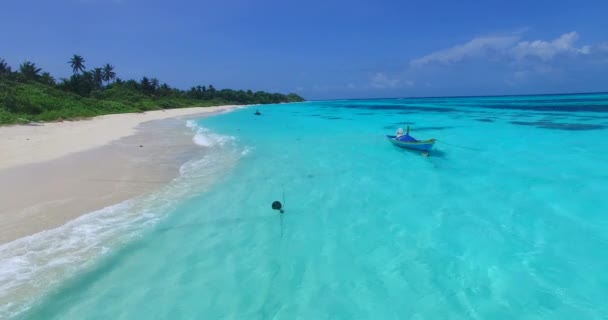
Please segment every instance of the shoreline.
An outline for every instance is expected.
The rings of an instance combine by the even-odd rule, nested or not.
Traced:
[[[194,134],[185,124],[187,119],[211,116],[245,106],[229,106],[174,109],[163,111],[154,111],[141,114],[125,114],[107,115],[81,121],[45,124],[41,126],[22,125],[18,126],[0,127],[0,152],[3,156],[0,160],[0,245],[47,230],[56,228],[83,215],[159,189],[178,176],[180,167],[186,160],[205,149],[191,141]]]

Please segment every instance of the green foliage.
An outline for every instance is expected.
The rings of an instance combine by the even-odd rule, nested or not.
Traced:
[[[227,104],[255,104],[305,101],[302,97],[292,93],[287,95],[277,93],[257,92],[227,89],[217,90],[213,85],[205,86],[196,86],[187,91],[172,88],[166,83],[161,84],[158,79],[145,77],[140,81],[130,80],[124,81],[117,77],[112,64],[106,64],[102,67],[86,71],[84,58],[75,54],[69,62],[74,73],[69,79],[62,79],[58,84],[48,72],[40,74],[41,70],[33,63],[27,61],[20,65],[18,72],[12,72],[11,68],[4,60],[0,58],[0,124],[24,123],[30,121],[52,121],[81,118],[114,113],[123,113],[197,106],[209,106]]]
[[[150,81],[147,77],[143,77],[141,81],[140,82],[139,87],[143,94],[150,95],[154,93],[154,89]]]
[[[19,70],[20,75],[20,79],[24,81],[35,80],[39,78],[40,77],[39,72],[40,74],[41,69],[36,67],[34,63],[27,61],[26,61],[20,65]]]
[[[10,124],[15,123],[16,119],[14,118],[14,114],[10,113],[4,108],[3,107],[1,103],[0,104],[0,124]]]
[[[5,60],[0,58],[0,78],[2,78],[7,77],[11,75],[12,71],[11,67],[7,64]]]
[[[43,72],[39,80],[42,83],[51,86],[55,86],[56,84],[55,79],[47,72]]]
[[[101,68],[95,68],[91,74],[92,76],[93,83],[96,89],[98,89],[102,87],[103,77],[103,72]]]
[[[75,74],[70,77],[70,79],[63,79],[61,83],[58,86],[58,88],[68,92],[72,92],[84,97],[88,97],[90,94],[96,87],[93,76],[90,72],[85,71],[81,74]]]

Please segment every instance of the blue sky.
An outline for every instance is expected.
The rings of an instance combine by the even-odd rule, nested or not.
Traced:
[[[232,0],[214,1],[174,0],[4,0],[0,12],[0,55],[14,67],[29,59],[58,78],[70,75],[68,59],[74,53],[84,56],[89,68],[112,62],[120,78],[157,77],[162,81],[183,89],[198,84],[213,84],[219,88],[237,88],[298,93],[309,99],[344,98],[548,93],[608,91],[608,1],[517,1],[338,1]]]

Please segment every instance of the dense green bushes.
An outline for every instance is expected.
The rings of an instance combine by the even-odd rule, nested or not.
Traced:
[[[0,124],[22,123],[32,121],[50,121],[68,119],[75,119],[113,113],[123,113],[196,106],[207,106],[227,104],[259,104],[304,101],[301,97],[293,93],[288,95],[277,93],[257,92],[227,89],[217,90],[212,86],[196,86],[187,91],[172,88],[167,84],[161,84],[157,79],[144,77],[141,81],[130,80],[126,81],[117,78],[111,65],[107,64],[100,68],[95,68],[91,71],[85,71],[84,58],[75,55],[70,62],[74,74],[68,79],[62,79],[58,84],[49,73],[44,72],[33,63],[25,61],[15,73],[5,61],[0,58]]]

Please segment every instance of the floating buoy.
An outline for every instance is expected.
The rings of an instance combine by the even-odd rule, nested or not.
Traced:
[[[274,201],[272,204],[272,209],[275,210],[279,210],[281,214],[285,212],[282,210],[282,205],[280,201]]]

